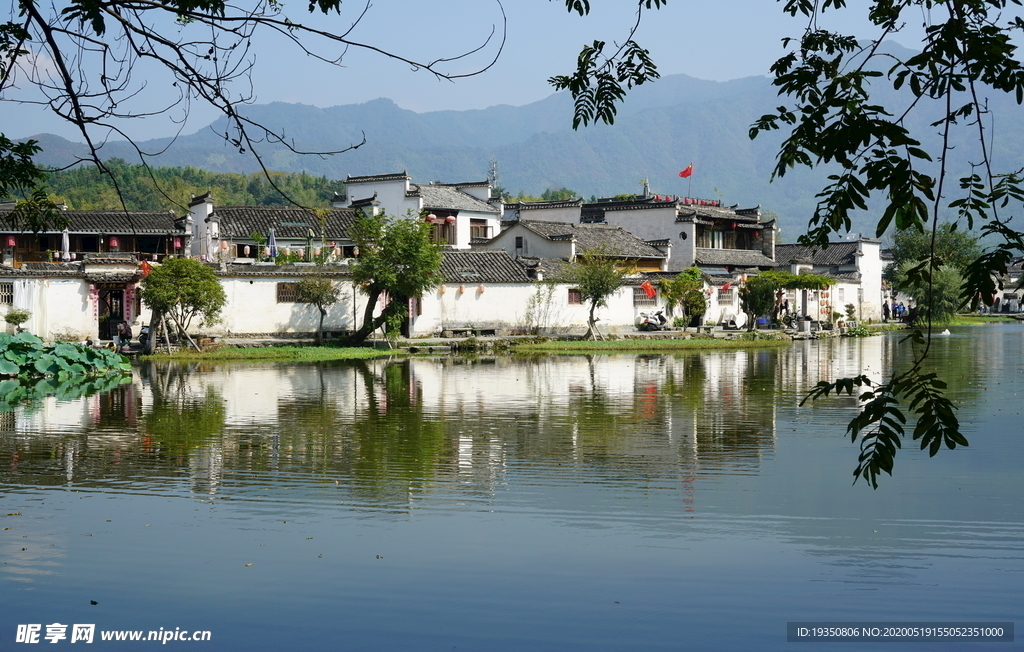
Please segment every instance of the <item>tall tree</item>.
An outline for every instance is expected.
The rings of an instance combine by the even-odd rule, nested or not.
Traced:
[[[779,284],[770,276],[762,274],[749,277],[741,286],[738,292],[743,312],[747,314],[747,321],[748,331],[753,331],[756,324],[757,318],[770,315],[773,311],[776,304],[776,293],[780,288]]]
[[[675,309],[680,308],[684,321],[684,331],[686,326],[694,316],[703,315],[707,308],[707,301],[703,291],[705,279],[698,267],[691,267],[682,271],[673,278],[662,279],[659,284],[660,291],[670,315],[674,313]]]
[[[1013,259],[1024,254],[1024,232],[1010,223],[1010,216],[1024,204],[1024,177],[1019,170],[997,170],[991,155],[991,124],[1000,117],[990,114],[988,96],[1004,94],[1024,103],[1024,68],[1018,56],[1016,40],[1024,24],[1011,10],[1022,4],[1017,0],[874,0],[857,6],[877,32],[870,38],[825,30],[825,12],[853,12],[845,0],[783,0],[783,12],[806,18],[806,27],[800,36],[783,41],[790,51],[772,65],[773,84],[793,102],[759,118],[750,129],[751,138],[783,128],[789,132],[781,144],[773,174],[776,181],[797,166],[831,165],[829,183],[821,192],[801,244],[825,246],[833,235],[850,230],[854,211],[867,210],[871,200],[881,204],[875,235],[881,238],[892,229],[911,229],[932,234],[921,277],[932,286],[944,262],[935,249],[940,215],[951,209],[960,223],[992,244],[965,267],[960,299],[976,308],[979,298],[991,296]],[[967,445],[951,402],[944,394],[945,382],[923,368],[931,345],[931,321],[910,340],[915,348],[913,363],[885,378],[855,377],[821,382],[808,396],[814,399],[835,392],[860,393],[863,408],[846,430],[862,452],[853,475],[877,488],[879,473],[891,473],[906,427],[932,456],[941,449]],[[657,77],[652,62],[631,36],[622,47],[605,55],[603,41],[582,50],[575,73],[551,78],[557,88],[569,88],[575,100],[574,127],[594,121],[613,122],[616,105],[629,87]],[[920,51],[904,57],[885,50],[882,42],[909,24],[919,24],[924,31]],[[952,178],[964,158],[962,139],[973,141],[967,172]],[[884,84],[898,92],[886,107],[873,92]],[[565,0],[568,10],[589,13],[589,0]],[[659,8],[664,0],[640,0],[637,25],[645,9]],[[911,131],[915,116],[923,117],[921,133]]]
[[[75,126],[89,149],[86,159],[111,178],[120,194],[117,175],[100,158],[100,147],[112,133],[133,143],[128,118],[151,118],[156,114],[169,114],[182,126],[193,103],[209,105],[225,117],[220,137],[237,151],[253,156],[266,173],[261,145],[278,144],[297,154],[331,154],[335,152],[303,152],[274,125],[259,123],[245,116],[244,106],[257,97],[250,73],[257,64],[251,46],[256,39],[282,38],[311,59],[341,68],[349,51],[363,51],[390,58],[445,80],[478,74],[494,64],[504,41],[504,29],[495,29],[477,48],[470,44],[462,55],[419,60],[403,56],[385,46],[360,40],[358,29],[370,6],[359,6],[343,17],[342,0],[312,0],[297,7],[274,0],[257,0],[253,3],[233,4],[220,0],[171,0],[159,3],[141,3],[128,0],[75,0],[54,4],[33,0],[20,0],[13,4],[7,22],[0,22],[0,98],[37,104]],[[31,160],[38,143],[13,143],[0,133],[0,176],[29,194],[39,186],[41,171]],[[494,59],[474,69],[465,58],[484,49],[493,41]],[[30,228],[43,229],[52,213],[26,215]],[[177,94],[166,103],[149,88],[174,89]],[[158,153],[134,148],[143,162]],[[10,190],[0,184],[0,199]],[[310,14],[308,21],[301,20],[303,8]],[[362,144],[354,141],[344,152]],[[268,174],[267,182],[280,192]]]
[[[143,302],[152,309],[155,317],[152,327],[162,317],[170,318],[182,335],[188,339],[194,348],[198,348],[188,335],[188,330],[195,319],[201,324],[212,324],[219,320],[220,312],[226,302],[226,294],[212,269],[196,260],[185,258],[168,258],[162,264],[154,265],[149,274],[143,279],[141,297]],[[155,331],[150,334],[151,342],[155,337]]]
[[[905,280],[904,266],[908,263],[915,265],[928,262],[933,254],[939,265],[950,265],[962,273],[981,253],[982,249],[976,236],[957,227],[954,223],[947,222],[939,225],[934,234],[929,231],[913,228],[897,229],[892,236],[890,246],[893,263],[884,270],[883,277],[887,282],[897,285]]]
[[[407,314],[408,300],[417,298],[440,283],[442,258],[440,247],[432,241],[432,225],[424,220],[408,219],[394,219],[383,216],[368,216],[360,214],[353,225],[351,236],[360,249],[352,278],[367,297],[362,324],[349,340],[350,345],[361,343],[375,330],[385,323],[393,324]],[[383,298],[384,304],[378,315],[374,316],[378,303]]]
[[[577,286],[584,301],[589,304],[588,317],[588,329],[584,337],[586,339],[603,339],[597,327],[596,309],[607,305],[607,299],[622,286],[625,278],[632,270],[625,270],[616,265],[615,260],[607,257],[601,249],[590,249],[577,256],[575,260],[567,264],[564,271],[564,280]]]
[[[338,301],[340,290],[331,280],[320,276],[312,276],[301,279],[296,285],[296,297],[299,302],[310,304],[317,308],[319,315],[319,320],[316,338],[317,344],[323,344],[323,325],[324,319],[330,307]]]

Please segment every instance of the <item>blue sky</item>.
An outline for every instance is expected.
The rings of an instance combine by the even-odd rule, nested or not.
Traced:
[[[253,90],[257,103],[281,101],[326,107],[388,97],[404,108],[416,111],[479,109],[498,104],[525,105],[553,93],[546,81],[552,75],[570,73],[581,45],[592,40],[622,41],[634,19],[635,2],[623,0],[592,0],[592,14],[584,18],[567,12],[562,0],[506,0],[507,42],[495,66],[477,76],[448,83],[372,52],[350,50],[339,68],[308,59],[281,38],[256,39]],[[701,79],[724,80],[767,74],[770,64],[783,53],[780,39],[800,34],[805,22],[783,15],[780,4],[771,0],[670,0],[665,8],[647,13],[636,39],[650,50],[662,74],[684,73]],[[489,0],[447,0],[438,4],[412,0],[377,0],[353,34],[353,38],[419,60],[453,56],[483,44],[493,25],[501,29],[501,8]],[[3,103],[3,133],[16,138],[49,131],[79,141],[75,131],[36,106],[23,106]],[[341,18],[305,14],[306,2],[285,2],[286,14],[296,22],[315,23],[321,29],[338,29],[357,6],[347,0]],[[137,139],[171,135],[176,127],[170,117],[180,117],[180,112],[167,116],[153,116],[127,124],[124,130]],[[150,107],[165,98],[171,82],[155,73],[145,75],[147,85],[134,102]],[[852,0],[841,27],[862,37],[870,34],[866,24],[851,19],[864,11],[866,0]],[[450,70],[463,73],[486,64],[496,53],[493,44]],[[194,106],[184,133],[195,132],[217,117],[212,111]],[[897,36],[895,40],[912,47],[915,39]],[[5,94],[15,98],[18,89]]]

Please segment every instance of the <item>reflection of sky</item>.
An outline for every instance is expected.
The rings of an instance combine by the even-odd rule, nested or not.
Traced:
[[[796,346],[785,351],[695,356],[614,356],[547,358],[538,363],[501,359],[469,364],[417,358],[403,370],[418,390],[388,388],[383,366],[282,367],[279,385],[261,368],[247,388],[245,368],[193,375],[185,386],[196,397],[223,397],[225,433],[179,460],[144,451],[138,431],[93,443],[90,425],[36,437],[30,432],[0,434],[1,482],[0,553],[13,569],[0,574],[0,592],[19,591],[13,615],[0,618],[0,642],[10,623],[90,618],[107,627],[188,626],[222,632],[218,649],[637,649],[783,649],[787,620],[1021,620],[1024,527],[1020,455],[1009,423],[1021,418],[1009,379],[1020,370],[1021,340],[994,339],[963,338],[951,344],[1001,352],[954,358],[965,372],[978,360],[980,389],[964,384],[961,416],[973,446],[928,458],[911,444],[898,453],[895,477],[884,476],[879,490],[851,484],[857,449],[842,434],[856,400],[835,398],[800,408],[800,388],[835,370],[875,365],[893,337]],[[442,428],[442,445],[424,462],[398,456],[397,441],[362,441],[355,428],[371,413],[381,424],[401,425],[408,416]],[[72,483],[61,450],[78,457]],[[248,423],[236,402],[260,408]],[[24,453],[16,470],[9,465],[13,447]],[[381,460],[365,459],[376,445],[386,450]],[[414,430],[411,424],[386,432],[394,438]],[[145,382],[137,400],[148,406]]]

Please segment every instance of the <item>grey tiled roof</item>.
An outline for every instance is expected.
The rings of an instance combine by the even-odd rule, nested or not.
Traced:
[[[445,283],[527,283],[531,281],[524,265],[513,258],[504,250],[460,250],[456,251],[444,251],[441,272]]]
[[[761,251],[752,250],[696,248],[695,262],[699,265],[716,266],[761,267],[776,267],[776,262],[764,255]]]
[[[70,210],[60,212],[61,216],[69,220],[68,230],[70,234],[155,234],[182,233],[175,225],[175,213],[169,210],[146,211],[85,210]],[[63,230],[52,229],[42,233],[60,234]]]
[[[601,224],[577,224],[558,222],[520,221],[524,227],[552,241],[575,239],[577,246],[577,252],[583,252],[590,249],[603,249],[606,255],[613,257],[630,258],[667,258],[666,254],[621,227]]]
[[[310,227],[319,239],[320,224],[319,219],[308,210],[295,207],[246,206],[217,207],[213,213],[220,221],[221,237],[248,240],[254,231],[265,237],[271,228],[275,229],[276,239],[305,240]],[[326,238],[338,240],[349,240],[349,232],[355,220],[355,212],[348,209],[324,209],[327,211]]]
[[[398,180],[407,180],[411,178],[405,170],[401,173],[396,173],[376,175],[367,175],[359,176],[347,175],[345,184],[356,183],[364,183],[385,181]]]
[[[228,264],[225,271],[220,271],[218,266],[211,265],[218,277],[280,277],[287,278],[314,275],[334,278],[351,276],[352,268],[347,265],[296,265],[292,264],[281,265]]]
[[[835,242],[824,248],[811,248],[796,244],[784,244],[775,246],[775,257],[778,265],[789,265],[792,261],[805,262],[817,265],[839,266],[856,265],[856,255],[859,250],[859,242]]]
[[[564,271],[567,261],[562,259],[531,257],[519,257],[517,260],[525,266],[531,278],[535,278],[538,272],[543,275],[544,280],[556,280],[560,274]]]
[[[85,253],[83,259],[86,264],[111,265],[134,265],[138,264],[138,259],[134,254],[130,253],[105,252],[101,253]]]
[[[759,223],[758,208],[746,209],[738,209],[734,207],[720,207],[688,205],[684,205],[679,207],[677,221],[688,221],[694,219],[728,220]]]
[[[850,272],[845,272],[825,274],[824,276],[838,280],[858,283],[862,280],[862,273],[854,271],[848,271]]]
[[[497,208],[449,185],[441,184],[414,184],[408,195],[413,196],[419,196],[423,198],[423,205],[425,209],[456,210],[462,210],[486,213],[499,213]]]
[[[456,188],[481,187],[487,187],[490,183],[486,180],[481,181],[456,183],[442,182],[435,183],[434,185],[441,185]]]
[[[504,204],[506,209],[521,211],[579,207],[583,205],[583,200],[579,198],[578,199],[553,201],[525,202]]]
[[[0,278],[48,277],[81,277],[83,273],[81,262],[75,262],[55,264],[47,263],[25,263],[19,268],[0,266]]]

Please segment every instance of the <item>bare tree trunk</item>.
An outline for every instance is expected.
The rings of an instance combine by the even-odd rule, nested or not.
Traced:
[[[193,349],[198,352],[201,352],[201,349],[182,326],[180,322],[176,316],[172,314],[171,316],[180,335],[183,336]]]
[[[603,337],[597,328],[595,316],[594,315],[597,305],[597,301],[592,301],[588,317],[588,330],[584,338],[590,340],[603,340]]]
[[[168,354],[172,353],[171,352],[170,339],[169,333],[167,327],[167,320],[161,317],[160,323],[163,333],[165,344],[165,349]]]

